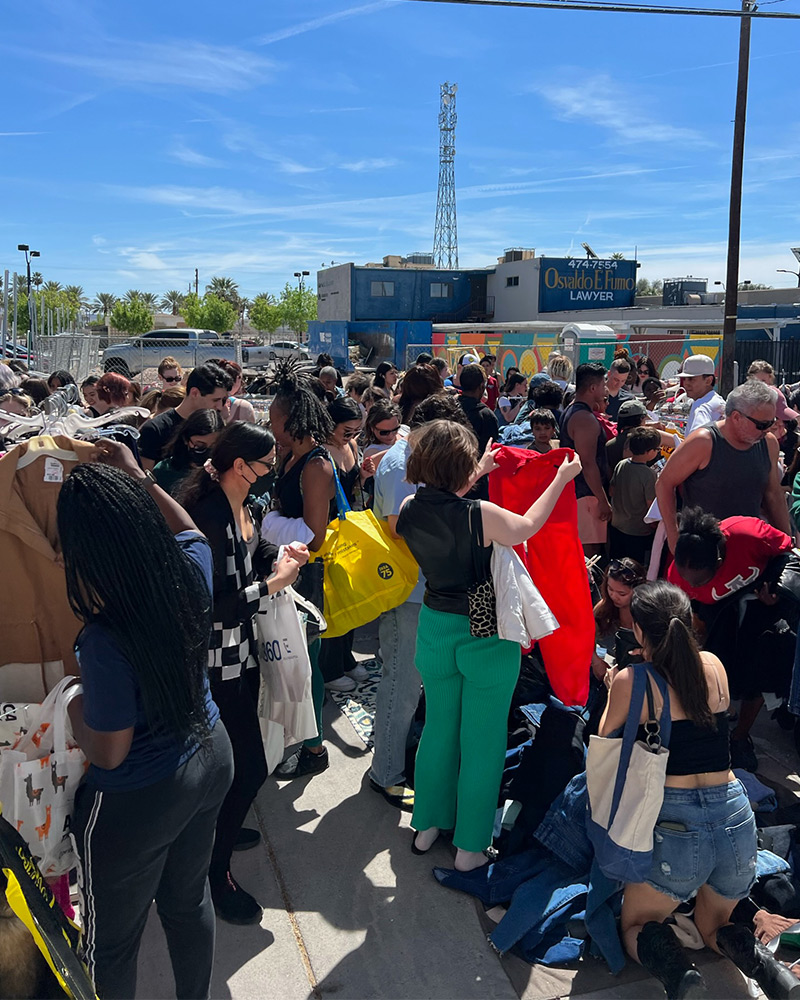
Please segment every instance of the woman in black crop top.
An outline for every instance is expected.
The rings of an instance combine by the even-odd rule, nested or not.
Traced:
[[[418,831],[412,847],[419,854],[430,849],[441,829],[455,828],[456,868],[464,872],[486,863],[484,851],[490,844],[505,756],[508,711],[521,664],[520,645],[496,636],[479,638],[471,635],[468,591],[479,579],[476,563],[481,563],[481,577],[490,564],[493,543],[516,545],[534,535],[549,517],[563,489],[581,469],[578,458],[562,463],[554,480],[523,516],[488,502],[462,499],[478,478],[495,468],[489,445],[478,463],[477,442],[472,430],[451,420],[432,420],[411,435],[406,477],[410,483],[425,483],[402,507],[395,527],[419,563],[427,584],[418,623],[415,663],[422,678],[426,696],[426,720],[416,760],[413,828]]]
[[[724,665],[712,654],[699,651],[691,630],[691,605],[685,592],[663,580],[641,584],[634,590],[631,605],[634,632],[647,659],[668,684],[672,726],[663,805],[655,828],[652,864],[648,878],[642,883],[625,885],[621,922],[624,940],[629,954],[664,983],[668,997],[701,996],[702,978],[678,943],[670,927],[663,923],[679,904],[697,894],[694,921],[708,946],[738,961],[741,941],[732,954],[730,917],[739,899],[746,898],[755,879],[756,825],[744,788],[730,769],[727,711],[730,699]],[[642,668],[635,665],[607,675],[609,701],[600,726],[600,736],[610,736],[623,727],[628,715],[634,671]],[[749,946],[754,956],[757,942],[750,933]],[[646,701],[639,722],[646,723],[648,712]],[[656,711],[660,713],[660,694],[655,692]]]
[[[274,493],[275,506],[283,518],[303,523],[312,536],[308,543],[310,552],[316,552],[323,543],[330,518],[330,506],[335,495],[332,463],[324,445],[334,428],[324,405],[309,387],[309,381],[289,363],[278,366],[273,381],[277,388],[276,396],[270,408],[270,425],[280,451],[281,458]],[[319,773],[328,767],[328,755],[322,740],[322,707],[324,700],[324,683],[319,667],[320,639],[315,639],[308,646],[312,669],[312,693],[319,736],[309,740],[276,769],[275,774],[281,780]]]

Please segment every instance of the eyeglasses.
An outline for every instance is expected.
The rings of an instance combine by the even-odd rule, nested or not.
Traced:
[[[397,433],[399,429],[399,425],[388,429],[383,429],[375,428],[375,434],[381,437],[385,437]]]
[[[253,462],[247,463],[250,468],[252,469],[253,464],[259,464],[263,465],[266,469],[268,474],[274,470],[276,463],[274,460],[270,462],[263,460],[256,460]]]
[[[757,420],[742,411],[736,410],[739,414],[747,419],[760,431],[768,431],[777,421],[777,417],[769,420]]]
[[[631,567],[625,565],[619,560],[614,559],[609,562],[608,570],[608,574],[620,578],[624,583],[631,584],[641,582],[641,577],[639,573]]]
[[[343,437],[345,441],[355,438],[360,434],[360,430],[355,430],[345,429],[343,432]]]
[[[179,383],[183,377],[180,376],[173,376],[175,377],[167,376],[163,376],[162,379],[165,383]]]

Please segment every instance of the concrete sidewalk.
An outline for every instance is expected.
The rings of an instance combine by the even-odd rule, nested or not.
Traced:
[[[565,996],[583,1000],[660,1000],[665,995],[659,984],[631,962],[619,977],[612,976],[603,962],[587,958],[571,970],[531,966],[511,954],[500,959],[485,942],[492,916],[468,896],[442,888],[431,875],[433,865],[452,865],[453,848],[437,843],[425,859],[411,854],[409,816],[393,808],[369,788],[368,773],[371,755],[346,719],[329,700],[325,710],[325,733],[332,766],[320,776],[281,783],[270,777],[259,795],[249,823],[260,827],[265,842],[254,850],[234,855],[233,874],[265,907],[260,927],[235,927],[218,920],[216,957],[212,996],[215,1000],[314,1000],[329,995],[350,998],[498,1000],[554,1000]],[[797,758],[790,733],[782,733],[762,714],[754,733],[763,776],[779,786],[784,804],[798,795]],[[152,912],[140,955],[138,997],[156,1000],[175,996],[171,970],[160,924]],[[747,998],[743,978],[727,963],[703,951],[697,961],[705,968],[710,997]]]

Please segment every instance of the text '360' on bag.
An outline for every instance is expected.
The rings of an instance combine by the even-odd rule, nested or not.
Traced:
[[[370,510],[352,512],[345,496],[334,464],[338,516],[328,525],[323,545],[311,557],[313,561],[323,560],[324,566],[324,612],[328,627],[324,637],[331,638],[343,635],[375,619],[381,614],[405,602],[417,584],[419,568],[404,541],[394,538],[387,526],[380,522]]]

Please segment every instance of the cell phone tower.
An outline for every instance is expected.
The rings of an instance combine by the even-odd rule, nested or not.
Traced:
[[[454,165],[455,151],[456,103],[457,84],[446,82],[440,86],[440,101],[439,122],[440,136],[439,159],[439,173],[433,255],[435,267],[451,269],[458,268],[458,251]]]

